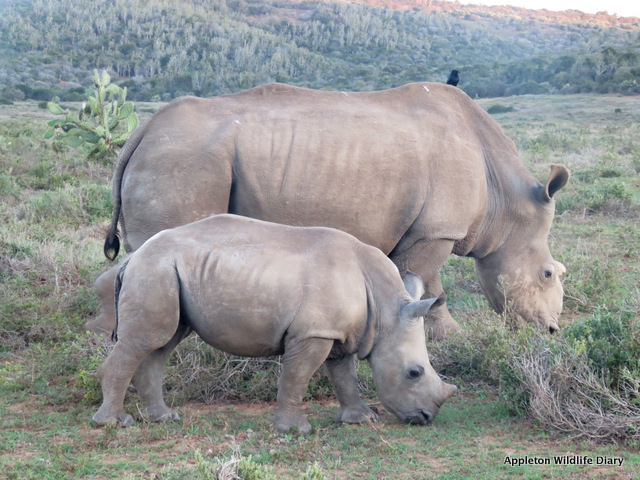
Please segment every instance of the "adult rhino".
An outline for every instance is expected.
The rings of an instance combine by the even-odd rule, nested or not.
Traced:
[[[492,307],[500,313],[508,302],[519,321],[536,323],[551,331],[557,331],[563,293],[560,277],[566,269],[549,254],[548,237],[554,213],[554,196],[567,182],[570,174],[564,166],[552,165],[549,179],[542,185],[521,165],[516,148],[496,122],[460,89],[438,83],[416,83],[384,91],[357,93],[317,91],[279,84],[267,85],[238,93],[205,99],[190,97],[179,98],[155,114],[124,146],[115,170],[113,182],[114,216],[105,243],[105,254],[112,260],[118,253],[117,224],[126,250],[134,251],[156,232],[218,213],[228,212],[284,224],[334,227],[382,250],[403,272],[411,270],[424,279],[427,297],[437,296],[443,289],[438,271],[451,253],[475,258],[480,284]],[[100,317],[87,328],[110,330],[113,326],[113,269],[98,279],[95,286],[103,299]],[[435,339],[460,328],[443,304],[431,311],[428,321]]]
[[[124,411],[123,400],[131,379],[145,404],[144,417],[154,421],[178,419],[177,413],[167,407],[162,397],[162,374],[168,355],[193,330],[208,344],[235,355],[250,356],[282,355],[282,371],[279,383],[274,425],[281,433],[296,427],[303,433],[311,433],[311,426],[299,409],[313,373],[325,362],[340,404],[335,420],[358,424],[376,417],[359,396],[354,358],[368,359],[381,403],[402,420],[426,425],[436,416],[441,405],[457,388],[443,382],[432,368],[424,340],[423,317],[438,299],[419,300],[424,291],[420,278],[409,273],[403,281],[396,266],[380,251],[341,231],[320,227],[291,227],[233,215],[218,215],[159,233],[129,257],[121,269],[116,284],[117,312],[116,345],[99,370],[104,402],[93,418],[98,424],[117,423],[131,425],[134,419]]]

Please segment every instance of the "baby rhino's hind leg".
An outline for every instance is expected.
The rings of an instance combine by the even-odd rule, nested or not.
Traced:
[[[102,425],[117,423],[123,426],[131,426],[134,422],[133,417],[124,411],[124,400],[127,389],[133,375],[141,360],[146,356],[147,352],[133,350],[120,342],[117,342],[113,350],[97,371],[102,388],[103,402],[98,411],[94,414],[93,419],[97,424]]]
[[[142,397],[145,408],[142,413],[144,419],[149,421],[156,422],[172,420],[179,420],[180,418],[175,409],[170,409],[164,402],[162,391],[164,369],[167,360],[174,348],[185,338],[190,334],[191,328],[180,325],[175,334],[168,344],[161,348],[156,350],[144,359],[138,368],[133,378],[133,383],[139,395]]]
[[[120,292],[118,304],[118,339],[113,350],[98,370],[98,376],[102,385],[103,403],[92,419],[99,424],[117,423],[125,426],[133,424],[133,418],[124,411],[124,400],[127,389],[135,373],[137,386],[141,387],[143,399],[152,402],[151,408],[154,412],[154,418],[163,409],[158,406],[157,392],[160,392],[160,402],[165,405],[161,398],[162,363],[171,351],[188,332],[183,328],[179,328],[179,307],[178,284],[174,271],[153,270],[147,273],[142,269],[136,270],[132,261],[128,266]],[[149,281],[148,276],[153,276],[154,282]]]

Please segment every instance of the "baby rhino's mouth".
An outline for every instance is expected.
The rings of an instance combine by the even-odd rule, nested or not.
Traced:
[[[384,406],[389,412],[391,412],[403,422],[411,424],[424,425],[430,424],[434,420],[438,413],[439,407],[437,404],[429,406],[416,406],[412,409],[400,410],[382,402]]]
[[[425,410],[420,409],[415,411],[410,414],[406,415],[404,419],[407,423],[414,424],[425,425],[430,424],[436,416]]]

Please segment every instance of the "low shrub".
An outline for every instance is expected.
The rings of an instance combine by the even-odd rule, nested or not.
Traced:
[[[566,434],[573,438],[583,438],[611,443],[640,441],[640,408],[636,403],[629,401],[630,397],[638,398],[638,384],[627,383],[625,390],[613,390],[609,388],[606,381],[592,369],[585,355],[560,339],[552,341],[539,336],[530,343],[525,351],[511,360],[514,370],[518,371],[524,385],[528,393],[527,408],[529,414],[543,425]]]
[[[202,454],[200,450],[195,450],[195,468],[186,470],[182,468],[178,469],[172,466],[164,467],[161,477],[166,480],[267,480],[277,480],[279,476],[273,466],[263,464],[250,457],[244,456],[238,451],[234,452],[230,457],[209,459]],[[314,463],[308,467],[306,471],[299,476],[300,480],[326,480],[326,476],[318,464]]]
[[[593,183],[585,184],[579,184],[574,188],[569,190],[559,197],[556,206],[557,213],[561,214],[567,211],[573,211],[579,213],[589,214],[604,213],[619,213],[628,211],[632,203],[632,197],[631,193],[623,181],[618,178],[598,178]]]
[[[521,415],[526,413],[527,395],[518,372],[513,367],[509,360],[526,348],[526,339],[531,331],[531,327],[514,330],[509,326],[506,318],[491,311],[485,309],[465,315],[461,322],[464,327],[462,333],[454,335],[440,341],[430,343],[428,347],[434,368],[443,376],[454,377],[470,381],[483,381],[498,387],[502,397],[509,399],[508,405],[512,413]]]
[[[515,111],[514,107],[510,106],[506,106],[499,104],[494,104],[487,109],[488,114],[496,114],[507,113]]]
[[[65,224],[78,225],[109,218],[112,210],[111,192],[109,186],[88,183],[77,186],[68,186],[64,188],[32,195],[25,204],[20,215],[31,223]]]
[[[195,335],[191,335],[181,343],[172,356],[165,370],[164,383],[168,402],[180,404],[190,400],[212,403],[220,401],[275,401],[277,395],[278,381],[281,371],[280,357],[258,358],[238,357],[213,348],[205,343]],[[324,399],[335,395],[322,366],[312,377],[306,395],[306,399]],[[371,398],[375,397],[375,390],[368,362],[357,362],[357,370],[360,389],[363,396]]]
[[[634,378],[640,381],[640,324],[635,312],[629,310],[611,310],[604,306],[598,306],[590,317],[575,320],[562,331],[562,335],[573,348],[577,352],[585,355],[591,368],[600,375],[608,387],[614,390],[620,390],[623,383],[630,378]],[[640,398],[630,399],[640,403]]]
[[[32,188],[39,190],[53,190],[61,188],[73,181],[73,176],[67,172],[61,171],[56,163],[48,161],[42,161],[35,166],[30,173],[33,175]]]
[[[181,343],[172,356],[165,370],[164,381],[168,403],[183,403],[189,400],[195,400],[209,403],[225,400],[257,400],[274,401],[277,393],[277,380],[280,373],[281,365],[278,358],[253,358],[239,357],[224,353],[207,345],[194,334]]]
[[[8,197],[19,198],[20,194],[20,188],[16,184],[12,176],[5,174],[0,174],[0,197]]]
[[[595,258],[587,253],[581,254],[573,253],[570,267],[564,277],[565,299],[566,308],[584,312],[590,312],[592,308],[590,299],[598,299],[603,303],[613,303],[621,299],[625,292],[623,283],[620,276],[618,260],[605,257]]]
[[[600,178],[614,178],[623,177],[625,172],[619,162],[615,163],[606,162],[586,169],[577,171],[573,174],[573,178],[582,182],[592,182]]]
[[[516,414],[529,414],[544,425],[574,436],[611,442],[640,440],[640,351],[637,320],[632,313],[614,313],[601,308],[588,321],[578,322],[558,335],[551,336],[529,326],[514,330],[508,326],[502,317],[488,312],[465,319],[463,332],[429,346],[435,368],[443,375],[480,380],[494,384],[510,410]]]

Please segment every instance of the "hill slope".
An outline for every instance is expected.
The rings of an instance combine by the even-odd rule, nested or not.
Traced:
[[[433,0],[358,0],[350,3],[338,2],[274,0],[184,0],[176,3],[166,0],[35,0],[13,0],[0,3],[0,97],[10,100],[29,98],[48,100],[55,95],[71,100],[83,98],[93,70],[105,68],[122,79],[135,100],[164,100],[188,93],[204,96],[229,92],[277,80],[322,89],[367,90],[385,88],[419,80],[444,81],[452,68],[460,69],[462,80],[459,86],[473,96],[498,96],[529,93],[619,92],[625,94],[640,94],[640,18],[618,18],[606,14],[590,15],[575,11],[557,13],[509,7],[485,7]]]

